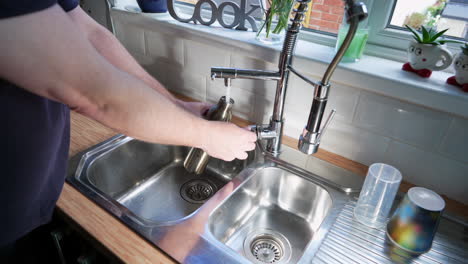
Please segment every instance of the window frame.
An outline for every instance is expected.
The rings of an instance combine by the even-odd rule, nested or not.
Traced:
[[[369,24],[370,26],[368,44],[370,44],[372,53],[379,51],[391,50],[391,54],[382,55],[382,57],[397,59],[403,59],[402,56],[406,59],[406,50],[408,46],[408,42],[413,39],[412,35],[409,31],[400,29],[390,26],[390,20],[395,8],[397,0],[378,1],[370,0],[372,1],[369,19]],[[453,53],[458,53],[460,44],[452,43],[447,43],[447,48]],[[380,56],[377,54],[373,54],[371,55]]]
[[[403,62],[407,60],[406,50],[408,46],[409,41],[412,40],[412,35],[409,31],[396,28],[389,26],[389,22],[394,10],[397,0],[362,0],[368,8],[369,16],[364,22],[369,27],[369,35],[368,42],[366,47],[365,54],[374,56]],[[299,36],[299,39],[306,41],[328,46],[334,47],[336,43],[336,35],[324,33],[314,30],[308,30],[304,29]],[[182,12],[190,13],[191,9],[188,4],[175,3],[178,9]],[[448,49],[453,53],[458,53],[460,49],[459,44],[451,43],[446,43]],[[202,10],[202,15],[209,15],[210,11]]]
[[[389,24],[395,8],[397,0],[362,0],[368,8],[369,16],[365,22],[369,28],[369,33],[368,42],[366,47],[365,54],[374,56],[403,62],[407,60],[407,49],[409,41],[413,39],[412,35],[409,31],[391,27]],[[301,34],[300,39],[329,46],[334,46],[336,42],[336,36],[333,36],[307,30],[304,30]],[[460,44],[452,43],[447,43],[447,48],[454,54],[460,51]]]

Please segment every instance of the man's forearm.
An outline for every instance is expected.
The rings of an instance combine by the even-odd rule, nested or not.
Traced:
[[[152,88],[165,96],[170,100],[177,103],[180,102],[172,94],[165,89],[163,85],[146,72],[114,36],[106,29],[98,24],[87,15],[81,8],[78,7],[69,13],[69,15],[75,23],[79,26],[80,30],[84,33],[97,51],[112,64],[116,67],[125,72],[136,77],[144,82]]]
[[[0,21],[0,35],[5,36],[0,43],[0,77],[8,80],[36,94],[67,104],[72,108],[93,118],[118,131],[143,140],[160,143],[183,145],[202,147],[204,139],[199,136],[206,128],[207,122],[190,114],[153,90],[137,78],[115,67],[102,57],[83,36],[61,8],[56,5],[44,11]]]
[[[118,78],[103,78],[93,82],[102,83],[102,88],[99,92],[94,94],[94,100],[100,105],[99,109],[90,109],[89,113],[84,110],[84,113],[124,134],[146,141],[169,144],[193,146],[203,148],[203,142],[202,138],[198,136],[201,131],[206,131],[206,124],[207,122],[190,114],[176,105],[167,98],[153,91],[143,82],[124,72],[120,71]],[[106,96],[105,100],[98,99],[102,96]],[[118,76],[113,73],[112,76]]]

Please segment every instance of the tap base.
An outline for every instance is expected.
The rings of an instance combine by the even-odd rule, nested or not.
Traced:
[[[300,139],[299,138],[298,148],[300,151],[308,155],[310,155],[314,154],[318,151],[319,147],[319,144],[313,144],[308,142],[302,138],[302,135]]]
[[[298,149],[302,152],[309,155],[313,154],[317,152],[320,144],[319,135],[318,133],[313,133],[309,132],[306,128],[300,136],[298,144]]]

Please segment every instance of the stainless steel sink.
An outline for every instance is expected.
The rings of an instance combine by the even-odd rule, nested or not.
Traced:
[[[76,155],[70,160],[67,181],[130,228],[181,263],[194,264],[243,263],[266,263],[285,264],[370,262],[389,263],[399,258],[404,259],[398,263],[410,263],[412,258],[392,249],[391,242],[386,241],[384,230],[371,230],[353,220],[352,211],[357,195],[359,182],[340,179],[350,177],[349,173],[340,172],[329,164],[314,163],[314,172],[320,172],[320,176],[290,163],[296,156],[285,151],[278,158],[263,153],[261,144],[257,144],[256,150],[249,154],[247,161],[224,162],[214,159],[210,161],[205,174],[199,176],[187,173],[182,167],[182,162],[189,148],[146,143],[123,136],[117,136]],[[429,263],[434,259],[439,263],[458,263],[467,257],[463,250],[465,236],[451,239],[453,232],[445,232],[455,227],[453,223],[447,225],[446,221],[440,226],[441,234],[435,241],[435,249],[421,256],[421,261]],[[465,224],[455,232],[463,233]]]
[[[210,161],[204,174],[197,175],[186,172],[182,164],[189,148],[146,143],[121,135],[110,139],[78,154],[70,160],[68,182],[146,239],[183,263],[310,263],[341,209],[350,197],[346,192],[349,188],[338,188],[332,183],[309,172],[264,153],[260,143],[245,161],[224,162],[214,159]],[[233,182],[216,195],[212,196],[231,180]]]
[[[326,189],[308,180],[278,167],[271,167],[258,170],[247,180],[228,198],[216,209],[212,213],[208,222],[209,230],[216,239],[228,246],[254,263],[297,263],[304,253],[304,251],[332,207],[332,198]]]
[[[104,198],[120,205],[131,211],[140,221],[152,224],[166,224],[183,219],[195,211],[253,160],[253,155],[246,161],[225,162],[215,159],[210,161],[204,173],[200,175],[188,173],[183,167],[183,160],[190,149],[186,147],[154,144],[143,142],[123,136],[114,140],[114,144],[109,146],[105,144],[96,150],[85,155],[82,159],[75,175],[76,179],[93,189]]]

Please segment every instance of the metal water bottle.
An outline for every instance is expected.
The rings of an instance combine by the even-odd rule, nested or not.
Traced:
[[[187,171],[192,173],[199,174],[203,173],[209,161],[210,157],[206,152],[199,148],[194,148],[193,146],[190,150],[184,161],[184,166]],[[222,96],[219,101],[218,104],[210,108],[208,112],[204,117],[208,120],[229,122],[232,117],[232,108],[234,104],[234,100],[231,98],[228,104],[226,101],[226,97]]]

